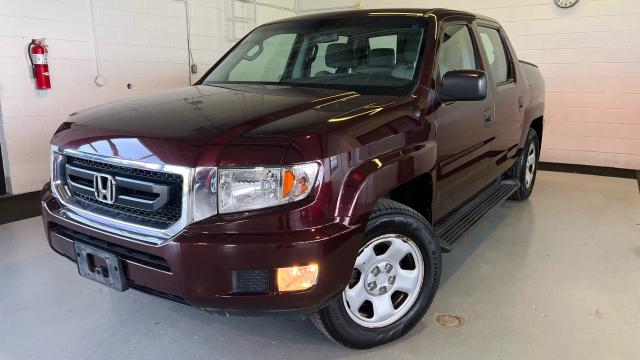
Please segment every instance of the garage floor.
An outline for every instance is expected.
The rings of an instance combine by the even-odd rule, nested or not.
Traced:
[[[640,200],[636,180],[540,171],[533,197],[525,203],[506,202],[470,233],[460,248],[444,257],[444,272],[438,296],[426,317],[409,335],[397,342],[369,351],[353,351],[339,347],[327,340],[310,323],[267,318],[228,318],[209,315],[194,309],[133,291],[120,294],[78,277],[74,264],[56,255],[46,246],[40,218],[0,225],[0,359],[322,359],[342,358],[381,359],[639,359],[640,355]],[[443,328],[432,320],[437,313],[451,313],[462,317],[465,323],[459,328]]]

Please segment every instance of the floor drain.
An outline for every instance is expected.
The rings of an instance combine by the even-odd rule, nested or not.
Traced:
[[[434,319],[436,323],[437,324],[443,327],[452,328],[460,327],[464,324],[464,320],[462,317],[450,314],[437,314]]]

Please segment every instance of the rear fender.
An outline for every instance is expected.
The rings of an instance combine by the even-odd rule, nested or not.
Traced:
[[[525,111],[525,117],[523,129],[521,136],[519,147],[521,149],[523,148],[527,138],[529,130],[534,120],[543,117],[544,109],[544,103],[535,103],[528,107]]]

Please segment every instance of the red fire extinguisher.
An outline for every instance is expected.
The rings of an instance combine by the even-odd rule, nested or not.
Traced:
[[[36,80],[36,89],[50,89],[51,87],[50,77],[47,58],[48,52],[44,39],[32,39],[32,41],[28,47],[29,58],[31,62],[34,77]]]

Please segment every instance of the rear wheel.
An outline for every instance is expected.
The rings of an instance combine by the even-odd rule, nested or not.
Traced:
[[[430,305],[435,295],[439,281],[441,259],[440,250],[430,226],[424,218],[412,209],[391,200],[383,199],[377,203],[367,225],[364,243],[358,254],[349,284],[342,294],[334,299],[328,306],[311,316],[312,320],[323,333],[339,344],[354,348],[368,348],[383,344],[401,337],[420,321]]]
[[[532,192],[536,177],[539,155],[539,140],[536,131],[533,129],[529,129],[528,135],[523,150],[512,167],[512,176],[521,183],[520,188],[511,195],[510,199],[515,200],[524,200],[528,198]]]

